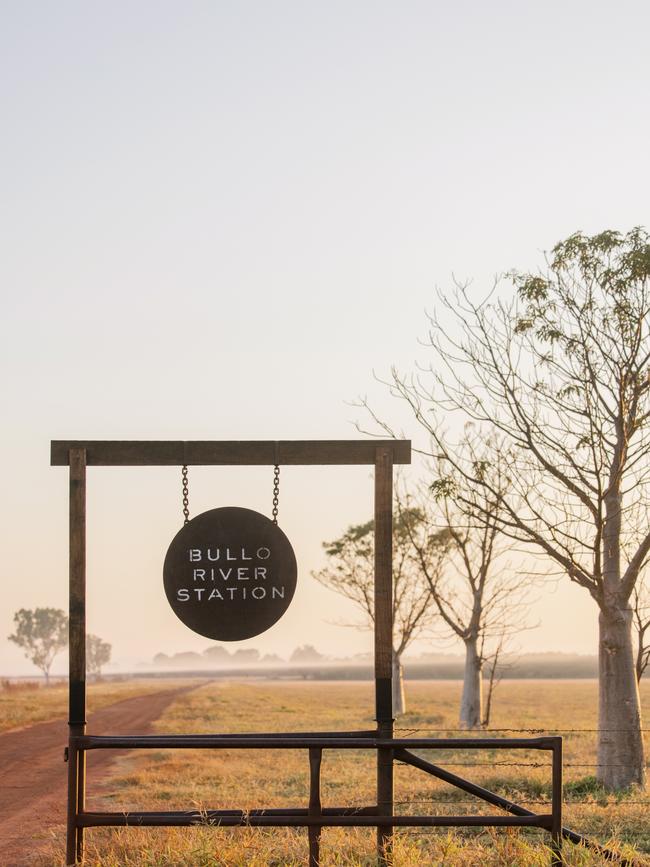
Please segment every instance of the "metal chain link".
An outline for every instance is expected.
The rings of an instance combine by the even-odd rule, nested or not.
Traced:
[[[188,470],[187,465],[183,465],[182,470],[182,500],[183,508],[184,524],[189,523],[189,499],[188,476]]]
[[[274,476],[272,508],[272,520],[275,525],[278,525],[279,487],[280,467],[277,463],[274,467]]]

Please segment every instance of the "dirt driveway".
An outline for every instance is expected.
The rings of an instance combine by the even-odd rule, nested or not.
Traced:
[[[67,767],[63,760],[63,753],[67,740],[67,725],[64,719],[51,722],[40,723],[18,731],[0,734],[0,866],[5,867],[24,867],[30,863],[31,856],[50,839],[52,831],[61,832],[65,824],[65,811]],[[126,699],[98,710],[89,717],[88,732],[94,734],[143,734],[150,730],[151,723],[158,719],[171,702],[194,686],[184,686]],[[101,773],[105,774],[119,751],[93,751],[91,771],[93,782]]]

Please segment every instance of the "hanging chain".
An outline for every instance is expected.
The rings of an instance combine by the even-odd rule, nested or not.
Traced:
[[[186,524],[190,521],[189,514],[189,499],[188,476],[188,470],[187,465],[183,465],[182,470],[182,500],[183,508],[184,524]]]
[[[272,520],[275,525],[277,525],[278,521],[279,487],[280,468],[277,463],[274,467],[273,499],[272,502],[273,506],[272,513]]]

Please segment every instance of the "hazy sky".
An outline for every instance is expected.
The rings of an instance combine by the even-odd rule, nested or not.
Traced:
[[[32,670],[6,638],[15,608],[67,604],[67,473],[48,464],[51,438],[205,439],[350,438],[358,412],[345,403],[367,392],[382,414],[403,422],[407,435],[418,435],[371,376],[395,362],[406,368],[423,355],[424,310],[455,273],[483,294],[496,272],[539,265],[542,251],[572,232],[648,225],[648,95],[650,6],[645,2],[381,2],[377,0],[218,2],[0,2],[0,98],[2,441],[0,673]],[[89,473],[89,628],[113,643],[115,659],[129,665],[161,651],[201,649],[210,642],[186,630],[167,606],[162,587],[162,557],[181,520],[179,470],[93,468]],[[290,469],[282,471],[281,524],[295,545],[299,564],[299,588],[289,613],[272,630],[247,644],[282,654],[307,641],[330,653],[352,653],[369,648],[369,636],[334,625],[353,613],[309,576],[322,563],[320,543],[370,515],[373,485],[367,469]],[[530,605],[540,627],[520,640],[527,649],[595,650],[595,608],[584,591],[566,586]],[[191,512],[236,503],[270,512],[272,470],[192,469]]]

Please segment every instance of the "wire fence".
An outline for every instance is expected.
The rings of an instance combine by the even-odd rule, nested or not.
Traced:
[[[394,731],[397,736],[406,736],[420,734],[432,735],[437,734],[458,734],[467,736],[471,730],[473,737],[487,736],[495,734],[550,735],[573,735],[611,733],[619,734],[640,732],[638,728],[571,728],[567,729],[557,728],[520,728],[515,727],[485,728],[477,731],[455,727],[417,727],[395,726]],[[490,761],[444,761],[444,765],[459,767],[515,767],[538,768],[550,767],[550,763],[531,761],[503,761],[490,759]],[[562,767],[566,769],[591,769],[636,767],[636,764],[623,763],[589,762],[570,762],[564,761]],[[650,734],[650,729],[642,728],[641,734]]]
[[[393,730],[408,733],[457,733],[466,735],[471,731],[477,736],[484,734],[507,733],[515,733],[541,735],[560,734],[580,734],[587,733],[591,734],[608,733],[635,733],[650,734],[650,729],[644,728],[639,729],[635,727],[619,728],[573,728],[569,729],[553,728],[483,728],[476,730],[465,728],[450,728],[430,726],[425,728],[419,727],[407,727],[395,726]]]
[[[452,800],[438,799],[410,800],[394,801],[395,806],[444,805],[454,807],[458,805],[475,807],[482,805],[479,798],[473,801],[469,800]],[[611,808],[612,804],[595,801],[573,800],[565,800],[563,804],[565,807],[580,806],[600,807],[605,809]],[[517,797],[516,803],[519,805],[535,805],[550,806],[550,799],[545,799],[525,798]],[[627,806],[650,806],[650,799],[638,800],[625,799],[621,804]]]
[[[517,762],[494,760],[480,762],[462,761],[448,761],[444,758],[440,763],[446,766],[459,767],[485,767],[487,768],[498,767],[551,768],[551,763],[535,762]],[[636,767],[636,764],[626,763],[579,763],[563,762],[563,768],[579,768],[583,769],[587,768],[591,769],[600,768],[621,768]],[[646,764],[646,768],[650,767]]]

